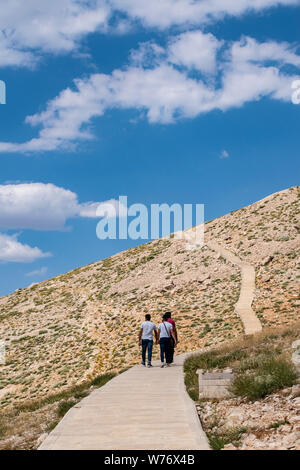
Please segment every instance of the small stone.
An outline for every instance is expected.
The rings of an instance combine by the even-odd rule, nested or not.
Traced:
[[[245,427],[254,429],[257,428],[257,422],[258,421],[254,420],[249,419],[249,420],[242,421],[244,422],[242,423]]]
[[[230,426],[234,426],[242,423],[244,419],[244,415],[242,410],[241,409],[237,407],[238,408],[233,408],[227,416],[227,425]]]
[[[201,283],[209,279],[210,278],[210,274],[203,274],[205,275],[200,275],[197,280],[198,283]]]
[[[237,450],[237,448],[232,444],[228,444],[224,446],[223,450]]]
[[[300,349],[300,339],[295,341],[292,343],[292,349]]]
[[[264,266],[270,263],[274,258],[274,257],[275,256],[271,255],[266,257],[262,260],[261,264]]]
[[[40,435],[37,441],[36,446],[39,447],[48,436],[48,433],[44,433]]]

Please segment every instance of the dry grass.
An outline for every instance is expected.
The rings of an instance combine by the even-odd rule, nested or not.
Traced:
[[[137,343],[137,332],[146,312],[158,323],[163,312],[172,310],[179,332],[178,353],[228,344],[243,334],[243,325],[233,309],[239,295],[241,277],[239,269],[227,262],[205,246],[199,250],[187,251],[183,240],[173,238],[154,241],[51,279],[26,289],[21,289],[8,296],[0,299],[0,338],[5,341],[7,353],[6,365],[0,367],[0,413],[19,413],[20,418],[30,421],[33,414],[26,417],[28,402],[41,404],[29,413],[37,413],[36,424],[44,431],[45,425],[39,424],[39,410],[48,405],[56,416],[56,404],[42,401],[54,395],[69,400],[63,396],[71,388],[90,381],[99,375],[124,369],[138,363],[140,352]],[[299,277],[296,272],[297,259],[299,251],[299,188],[290,188],[240,210],[205,224],[207,240],[214,240],[256,267],[257,289],[254,308],[265,327],[293,324],[299,316]],[[0,423],[0,436],[6,433],[7,423]],[[265,265],[261,259],[269,255],[273,259]],[[28,438],[28,446],[34,446],[34,438]],[[155,349],[154,359],[158,358],[158,349]]]
[[[0,412],[0,450],[31,449],[35,449],[40,435],[51,431],[69,409],[90,393],[93,388],[99,388],[113,378],[115,374],[106,374],[95,378],[89,382],[87,381],[79,385],[62,392],[48,396],[43,400],[32,400],[10,409],[4,410]]]
[[[300,337],[300,323],[296,321],[293,325],[287,328],[267,329],[258,334],[248,337],[242,337],[220,348],[210,350],[204,353],[192,355],[186,360],[184,365],[185,377],[185,383],[189,394],[193,400],[197,401],[199,396],[197,369],[204,369],[209,370],[214,369],[222,369],[226,367],[233,368],[238,374],[232,391],[239,395],[254,399],[260,398],[276,390],[293,385],[296,381],[297,375],[290,361],[291,353],[291,343]],[[271,375],[274,377],[274,381],[256,381],[249,371],[255,371],[259,377]]]

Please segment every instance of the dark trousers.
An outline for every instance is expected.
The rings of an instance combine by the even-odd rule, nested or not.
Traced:
[[[166,363],[170,364],[172,362],[171,357],[170,338],[160,338],[160,348],[161,362],[165,362],[163,361],[166,360]]]
[[[174,341],[173,337],[171,337],[170,340],[170,363],[173,363],[174,359],[175,342]]]
[[[154,340],[143,339],[142,342],[142,361],[145,365],[146,359],[146,350],[148,353],[148,364],[151,364],[152,355],[153,341]]]

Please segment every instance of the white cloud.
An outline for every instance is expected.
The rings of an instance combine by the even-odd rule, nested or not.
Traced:
[[[233,16],[237,17],[250,11],[257,12],[272,7],[281,5],[286,6],[299,4],[299,0],[202,0],[200,1],[190,0],[110,0],[112,5],[128,14],[131,18],[139,20],[146,26],[164,28],[168,28],[174,25],[197,25],[212,21],[220,20],[227,16]]]
[[[90,202],[79,204],[77,195],[69,190],[58,187],[52,184],[36,183],[18,184],[0,185],[0,229],[64,230],[68,219],[77,217],[94,218],[100,218],[108,215],[121,217],[126,214],[126,208],[116,200],[112,199],[108,201],[100,202]],[[0,233],[0,262],[14,262],[29,263],[41,258],[49,257],[52,253],[44,253],[37,247],[31,247],[18,241],[18,234],[10,235]],[[26,274],[30,276],[42,275],[46,273],[48,268],[44,267]],[[109,215],[104,212],[108,205],[114,210]]]
[[[300,68],[300,57],[291,45],[271,41],[260,43],[250,38],[244,38],[239,42],[225,44],[216,70],[215,57],[212,52],[212,62],[205,67],[199,42],[208,41],[213,52],[219,47],[220,43],[213,35],[194,34],[186,36],[181,34],[170,41],[164,50],[152,43],[140,47],[137,54],[131,53],[134,63],[123,69],[115,70],[111,75],[93,74],[88,78],[74,80],[74,89],[66,88],[55,98],[47,103],[45,111],[26,118],[26,122],[34,126],[42,126],[38,137],[24,143],[0,142],[0,152],[30,152],[52,150],[60,147],[71,148],[80,140],[93,138],[89,126],[93,118],[102,116],[107,109],[136,109],[152,123],[171,123],[180,118],[193,118],[201,114],[216,110],[225,111],[230,108],[243,106],[245,103],[267,97],[274,99],[287,101],[291,101],[291,84],[298,77],[286,71],[285,64],[291,64]],[[183,50],[178,45],[185,43],[187,37],[190,50],[195,40],[195,51],[184,59]],[[214,70],[220,72],[220,85],[216,86],[214,80],[208,80]],[[189,75],[192,66],[202,68],[199,78]],[[181,61],[180,69],[170,63],[170,57],[176,57],[177,62]],[[153,66],[149,66],[149,54],[153,54],[156,59]],[[196,65],[197,56],[199,60]]]
[[[233,43],[230,53],[232,62],[252,62],[257,63],[267,61],[272,61],[284,64],[290,64],[299,67],[300,65],[300,55],[297,55],[295,47],[286,42],[278,43],[274,41],[269,41],[262,43],[260,43],[252,37],[243,37],[240,41]]]
[[[32,68],[35,64],[37,59],[35,57],[33,53],[26,51],[21,50],[14,47],[13,43],[7,39],[4,34],[0,30],[0,67],[19,66]]]
[[[94,138],[87,127],[92,117],[101,116],[104,112],[103,100],[109,91],[109,76],[98,74],[94,74],[88,79],[74,80],[76,90],[74,91],[68,88],[64,90],[55,98],[48,102],[45,112],[26,117],[26,123],[35,126],[41,125],[42,129],[39,134],[39,138],[35,138],[23,144],[16,144],[0,142],[0,152],[15,152],[19,151],[24,152],[47,151],[53,150],[59,147],[63,147],[74,139],[90,139]]]
[[[42,51],[56,54],[72,52],[78,48],[82,38],[89,33],[97,31],[106,31],[108,21],[110,14],[110,8],[107,1],[99,0],[54,0],[41,2],[40,0],[15,0],[10,2],[6,2],[5,7],[1,8],[0,25],[0,66],[16,65],[21,66],[31,66]]]
[[[220,159],[225,159],[229,158],[229,152],[226,150],[222,150],[220,154]]]
[[[74,216],[77,212],[78,203],[76,194],[64,189],[51,184],[35,183],[28,184],[6,185],[0,186],[0,227],[8,229],[21,229],[57,230],[63,228],[67,219]]]
[[[41,258],[48,257],[52,255],[49,253],[44,253],[37,247],[32,248],[28,245],[20,243],[18,240],[18,234],[10,235],[0,233],[0,262],[12,262],[29,263]]]
[[[225,111],[234,107],[241,107],[247,102],[259,100],[264,97],[286,101],[290,101],[291,97],[290,89],[293,77],[281,73],[279,69],[275,67],[264,67],[247,63],[243,63],[237,66],[230,65],[224,74],[222,90],[217,94],[215,104],[217,108]]]
[[[162,61],[166,59],[167,53],[165,49],[157,44],[153,41],[146,41],[148,42],[139,43],[139,47],[130,51],[130,64],[139,67],[152,67],[159,65]]]
[[[300,0],[162,0],[53,0],[49,1],[33,0],[15,0],[5,2],[5,8],[1,8],[0,25],[0,66],[17,66],[32,67],[43,53],[66,54],[79,50],[83,39],[90,33],[97,33],[108,34],[112,32],[119,34],[127,34],[133,22],[137,20],[147,27],[156,27],[163,29],[178,25],[185,26],[198,26],[208,22],[220,20],[227,16],[238,17],[249,12],[258,12],[270,7],[300,5]],[[121,12],[123,17],[119,18]]]
[[[120,203],[116,199],[112,199],[107,201],[99,203],[93,203],[93,202],[81,204],[79,210],[79,216],[84,217],[96,218],[107,217],[121,217],[126,216],[127,212],[127,208]]]
[[[92,202],[79,204],[77,195],[69,190],[51,184],[37,183],[24,183],[26,184],[0,185],[0,228],[5,229],[24,229],[47,230],[63,230],[68,219],[76,217],[85,217],[96,218],[102,216],[95,214],[98,206],[107,202]],[[118,208],[118,201],[112,200],[108,202],[115,204]],[[121,208],[118,212],[123,212]]]
[[[205,102],[209,101],[213,96],[213,91],[206,87],[204,83],[190,78],[185,72],[181,72],[166,64],[162,64],[152,69],[146,69],[130,67],[124,71],[118,70],[112,74],[110,82],[110,94],[107,98],[107,107],[130,108],[135,108],[142,111],[146,111],[149,122],[171,123],[178,117],[193,117],[197,115],[201,106],[205,107]]]
[[[26,276],[29,277],[42,276],[47,273],[48,269],[47,267],[41,267],[40,269],[34,270],[30,272],[26,273]]]
[[[192,69],[193,68],[206,73],[214,73],[216,70],[216,56],[217,50],[222,46],[222,41],[218,41],[212,34],[205,34],[200,31],[189,31],[178,36],[169,44],[169,56],[168,58],[170,62],[178,65],[182,65]]]

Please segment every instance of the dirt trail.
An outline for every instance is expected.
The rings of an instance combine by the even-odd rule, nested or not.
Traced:
[[[215,251],[228,261],[238,266],[241,270],[242,279],[239,299],[235,306],[235,311],[240,317],[243,323],[246,335],[254,334],[262,330],[262,325],[252,308],[252,304],[255,292],[255,270],[253,266],[247,263],[243,262],[235,255],[215,242],[206,242],[207,247]]]

